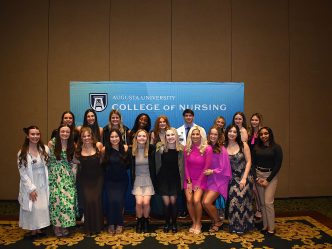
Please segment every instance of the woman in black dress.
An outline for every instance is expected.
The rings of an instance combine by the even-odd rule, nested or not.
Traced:
[[[105,168],[105,178],[106,206],[106,213],[108,224],[108,232],[111,234],[118,234],[123,232],[124,221],[123,216],[123,212],[125,200],[125,196],[129,181],[127,171],[129,167],[128,145],[124,145],[121,132],[117,129],[112,128],[110,131],[109,143],[106,143],[106,145],[103,149],[104,153],[103,164]]]
[[[102,168],[100,162],[102,146],[101,142],[97,142],[92,131],[89,127],[82,127],[80,139],[76,153],[76,157],[80,163],[79,169],[79,173],[80,177],[78,183],[80,188],[84,213],[84,229],[87,234],[91,234],[100,232],[103,228],[102,196],[103,179],[104,177]]]
[[[165,144],[161,142],[157,143],[156,156],[157,185],[157,191],[162,197],[164,205],[165,225],[163,231],[167,232],[171,229],[173,233],[177,232],[177,207],[176,202],[178,193],[179,193],[183,186],[184,167],[183,164],[183,146],[179,142],[179,137],[176,128],[169,128],[166,132],[166,139]],[[169,222],[172,220],[172,223]]]

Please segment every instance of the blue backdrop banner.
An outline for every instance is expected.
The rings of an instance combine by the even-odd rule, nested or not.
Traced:
[[[117,109],[122,113],[123,119],[123,123],[131,129],[138,114],[143,113],[149,114],[153,126],[155,119],[162,114],[167,116],[172,126],[176,128],[183,124],[182,114],[183,110],[189,108],[193,110],[195,114],[195,123],[199,124],[207,130],[211,127],[215,118],[220,115],[226,118],[227,125],[231,123],[232,115],[238,111],[243,111],[244,103],[244,84],[231,82],[127,82],[110,82],[70,82],[70,109],[75,115],[77,125],[81,125],[83,121],[83,116],[86,109],[91,108],[96,110],[100,126],[105,126],[108,121],[108,115],[112,109]]]
[[[238,111],[243,111],[244,101],[244,83],[225,82],[221,83],[211,82],[70,82],[70,109],[75,114],[76,120],[76,125],[82,125],[84,113],[86,109],[93,108],[97,113],[99,125],[103,127],[108,124],[108,118],[109,114],[112,109],[117,109],[121,112],[123,119],[123,123],[131,129],[138,114],[142,113],[146,113],[150,116],[152,128],[157,117],[162,114],[167,116],[172,126],[176,128],[180,127],[183,123],[182,113],[185,109],[189,108],[193,110],[195,114],[195,123],[204,127],[207,131],[212,126],[214,119],[218,116],[223,116],[226,120],[227,124],[230,124],[233,114]],[[131,191],[131,182],[129,185],[126,196],[126,212],[135,213],[135,201]],[[151,201],[152,209],[155,214],[162,213],[162,207],[160,198],[156,194]]]

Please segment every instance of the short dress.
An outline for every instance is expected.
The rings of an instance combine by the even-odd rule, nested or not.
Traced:
[[[177,195],[181,190],[181,182],[179,168],[178,158],[178,154],[179,152],[175,149],[168,149],[168,151],[163,153],[161,156],[161,167],[159,172],[157,176],[157,191],[160,195],[164,195],[168,196],[173,195]]]
[[[228,185],[232,177],[232,175],[229,157],[227,151],[225,147],[222,147],[220,153],[213,153],[212,159],[211,168],[214,172],[214,173],[208,176],[207,179],[207,190],[210,190],[218,193],[222,195],[222,197],[226,200],[228,197]]]
[[[144,157],[144,153],[143,150],[139,149],[138,154],[135,158],[135,179],[133,188],[132,193],[133,195],[148,196],[154,195],[155,193],[154,189],[150,175],[148,159]]]
[[[187,183],[186,179],[188,179],[189,178],[192,182],[192,186],[193,188],[198,187],[201,189],[205,190],[207,186],[207,176],[205,176],[203,172],[207,169],[211,167],[212,155],[212,148],[209,144],[205,150],[205,151],[202,156],[201,153],[198,147],[194,145],[191,151],[188,156],[185,147],[185,174],[184,189],[188,188],[187,187]]]

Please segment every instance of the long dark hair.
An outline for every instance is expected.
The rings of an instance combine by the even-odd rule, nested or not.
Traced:
[[[113,132],[116,132],[119,137],[120,141],[119,142],[119,148],[120,158],[123,164],[126,165],[128,162],[128,154],[125,150],[124,146],[124,142],[120,130],[115,128],[111,128],[113,129],[110,129],[110,137]],[[105,151],[103,159],[103,163],[105,166],[109,162],[111,155],[112,150],[114,150],[112,147],[111,143],[110,142],[105,144]],[[111,137],[107,138],[110,139],[110,138]]]
[[[20,168],[23,164],[26,168],[27,166],[27,156],[29,148],[29,140],[27,136],[28,136],[31,129],[35,129],[39,131],[40,133],[40,129],[37,126],[33,125],[30,126],[26,128],[23,128],[23,130],[26,135],[22,146],[20,151],[19,160],[19,166]],[[40,138],[37,144],[37,147],[38,151],[41,151],[42,156],[45,162],[47,163],[49,158],[49,156],[46,152],[44,143],[42,142],[41,138]]]
[[[274,135],[272,129],[268,127],[263,127],[259,129],[258,136],[258,143],[257,143],[259,147],[263,147],[265,146],[262,140],[261,139],[259,133],[260,135],[261,130],[266,129],[268,131],[269,135],[269,147],[274,145],[276,144],[274,139]]]
[[[132,129],[132,132],[135,133],[137,132],[139,125],[139,120],[142,116],[146,116],[148,120],[146,127],[143,129],[146,130],[148,132],[150,131],[151,127],[151,120],[148,114],[144,113],[139,114],[137,117],[136,117],[134,125]]]
[[[242,141],[241,138],[240,131],[237,125],[236,124],[232,124],[230,125],[226,128],[225,135],[225,147],[227,148],[229,144],[229,140],[228,135],[229,130],[234,127],[235,128],[237,133],[237,138],[236,136],[235,142],[239,145],[240,151],[241,153],[242,151],[244,146]]]
[[[60,123],[59,125],[63,124],[63,119],[65,115],[66,114],[70,114],[73,118],[73,120],[72,125],[69,126],[72,131],[76,126],[75,121],[75,114],[74,116],[73,112],[69,111],[64,111],[62,114]]]
[[[64,127],[68,127],[70,130],[70,135],[67,142],[67,146],[66,153],[67,161],[69,162],[73,159],[74,151],[75,153],[74,141],[73,134],[72,136],[73,131],[69,126],[65,124],[61,124],[57,129],[58,131],[55,138],[54,153],[57,160],[61,160],[61,157],[62,147],[60,135],[60,129]]]
[[[247,123],[245,114],[242,112],[236,112],[233,116],[232,120],[232,124],[235,125],[235,117],[236,115],[240,115],[242,118],[243,119],[242,126],[243,127],[246,129],[247,129]]]
[[[136,117],[134,125],[131,131],[130,130],[129,139],[129,144],[131,144],[132,146],[134,139],[135,135],[139,128],[139,120],[142,116],[146,116],[148,120],[146,127],[143,129],[149,134],[151,127],[151,120],[148,114],[144,113],[141,113]]]
[[[84,114],[83,127],[89,127],[92,131],[97,141],[101,141],[100,133],[99,128],[98,120],[97,118],[97,114],[94,109],[90,108],[91,109],[87,109]],[[95,118],[95,122],[91,125],[89,124],[87,120],[87,116],[89,112],[92,112],[94,114]]]

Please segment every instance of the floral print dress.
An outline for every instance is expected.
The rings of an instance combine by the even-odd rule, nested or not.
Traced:
[[[54,153],[54,148],[50,148],[49,173],[49,186],[50,196],[49,200],[50,204],[50,218],[52,225],[60,227],[70,227],[76,225],[76,217],[78,213],[77,202],[77,195],[75,181],[75,176],[72,169],[72,163],[67,161],[66,151],[61,151],[61,160],[57,160]],[[52,142],[55,144],[55,141]]]

